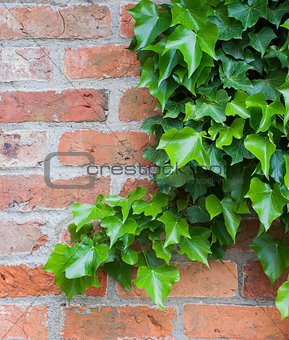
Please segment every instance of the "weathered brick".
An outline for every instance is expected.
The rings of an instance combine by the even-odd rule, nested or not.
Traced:
[[[42,131],[15,131],[3,133],[0,129],[0,168],[29,167],[33,167],[38,166],[44,161],[46,153],[46,133]]]
[[[24,210],[32,210],[36,207],[43,208],[67,208],[72,204],[76,202],[83,203],[94,203],[97,196],[101,193],[109,194],[110,180],[109,178],[96,179],[94,186],[89,189],[53,189],[46,186],[43,175],[31,175],[27,176],[15,175],[4,175],[0,177],[0,189],[1,195],[0,210],[19,205]],[[88,175],[70,180],[58,180],[52,183],[59,185],[84,185],[88,183],[90,179]]]
[[[106,112],[108,109],[108,96],[107,91],[103,90],[83,89],[78,90],[64,90],[59,93],[54,91],[40,92],[4,92],[0,93],[1,98],[0,105],[0,122],[25,122],[29,121],[64,122],[74,121],[78,122],[85,121],[104,121],[106,118]]]
[[[148,189],[148,193],[145,195],[143,199],[148,200],[150,199],[149,194],[155,194],[159,189],[156,183],[157,182],[151,183],[152,181],[147,179],[141,180],[143,179],[128,179],[123,186],[121,190],[120,195],[127,198],[128,194],[134,189],[139,186],[140,186],[144,187]]]
[[[87,6],[71,6],[57,10],[49,6],[27,6],[11,8],[11,13],[4,7],[0,7],[0,38],[4,39],[39,38],[92,38],[107,37],[111,35],[111,17],[110,12],[107,6],[100,6],[95,4]],[[12,17],[15,16],[18,20]]]
[[[209,263],[211,268],[210,270],[202,264],[197,262],[189,262],[177,265],[180,272],[180,281],[174,284],[169,297],[215,297],[222,298],[235,296],[238,287],[237,274],[237,269],[235,264],[230,262],[225,262],[223,263],[211,261]],[[131,292],[125,291],[117,282],[117,287],[118,295],[123,298],[149,298],[144,289],[138,289],[134,284]],[[136,276],[136,270],[134,273],[134,279]]]
[[[122,45],[118,46],[114,45],[107,45],[103,46],[96,46],[88,48],[84,47],[76,50],[66,49],[64,64],[66,76],[72,79],[93,78],[114,78],[138,76],[139,74],[139,63],[136,54],[126,49],[126,46]]]
[[[177,319],[176,308],[167,308],[167,314],[158,308],[153,308],[146,306],[123,306],[90,308],[83,306],[81,307],[74,307],[65,311],[66,316],[63,333],[65,339],[107,340],[118,339],[133,339],[137,340],[146,339],[172,339],[173,320]]]
[[[282,320],[281,322],[280,313],[276,308],[270,307],[253,307],[222,305],[206,305],[186,304],[183,309],[183,313],[185,332],[186,336],[190,338],[204,338],[208,339],[227,338],[231,339],[258,340],[272,339],[277,340],[287,340],[289,335],[289,318]]]
[[[37,250],[47,242],[47,238],[48,236],[42,233],[40,228],[44,224],[40,222],[21,223],[13,222],[0,222],[0,228],[1,232],[0,237],[0,255],[15,254],[28,254],[33,252]]]
[[[68,132],[62,135],[59,144],[59,152],[89,152],[94,158],[95,164],[110,164],[114,165],[119,164],[132,164],[139,163],[147,166],[149,162],[142,158],[142,151],[150,145],[148,135],[141,133],[128,131],[122,132],[116,132],[107,134],[103,134],[92,130],[80,130],[73,132]],[[89,160],[85,157],[61,156],[60,160],[62,163],[74,165],[83,165],[88,164]],[[124,168],[122,172],[126,172]],[[102,172],[105,173],[105,168]]]
[[[244,274],[244,278],[243,295],[248,298],[275,298],[277,294],[277,291],[280,285],[286,281],[289,273],[289,269],[277,280],[276,280],[271,289],[270,279],[266,275],[263,270],[260,262],[247,262],[244,266],[243,270]]]
[[[157,100],[151,96],[147,88],[129,88],[124,94],[121,98],[120,102],[119,113],[119,119],[123,121],[143,121],[150,117],[160,114],[160,111],[154,111],[157,105]]]
[[[133,8],[134,6],[133,4],[129,4],[121,7],[121,14],[120,31],[120,35],[124,37],[133,37],[134,35],[134,27],[135,21],[132,17],[132,16],[126,11]]]
[[[44,305],[32,305],[34,306],[24,305],[19,306],[11,305],[0,305],[0,339],[14,339],[18,338],[25,339],[34,339],[43,340],[48,339],[48,322],[47,307]]]
[[[48,273],[43,270],[42,267],[30,268],[24,265],[14,266],[2,266],[0,268],[0,297],[15,297],[36,296],[54,294],[61,294],[60,288],[54,284],[54,274]],[[86,295],[99,296],[103,296],[106,294],[107,282],[107,275],[99,270],[98,275],[99,281],[102,287],[99,288],[95,287],[91,287],[86,291]]]
[[[0,61],[1,65],[0,72],[0,81],[3,82],[19,81],[30,80],[39,80],[46,81],[51,78],[51,62],[49,58],[49,52],[48,48],[44,47],[39,48],[37,47],[30,47],[24,48],[16,47],[8,47],[0,49]]]

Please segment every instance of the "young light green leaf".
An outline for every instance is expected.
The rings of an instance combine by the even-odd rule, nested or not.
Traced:
[[[171,258],[173,249],[174,249],[174,245],[171,245],[167,247],[165,247],[162,241],[160,241],[156,240],[153,244],[152,247],[155,252],[157,257],[163,259],[169,264],[169,262]]]
[[[136,251],[130,248],[126,248],[128,249],[124,249],[121,254],[121,257],[124,262],[130,265],[133,265],[137,263],[138,261],[138,255]]]
[[[248,97],[248,94],[240,90],[237,90],[234,98],[232,101],[227,103],[226,110],[225,112],[227,116],[233,116],[237,115],[244,119],[250,118],[251,114],[251,110],[246,107],[246,101]]]
[[[275,303],[277,308],[278,308],[281,313],[282,319],[289,316],[289,276],[286,282],[285,282],[279,287]]]
[[[273,189],[267,184],[262,182],[258,177],[254,177],[251,181],[250,189],[246,196],[246,197],[251,199],[253,208],[257,213],[266,230],[268,230],[275,219],[282,215],[283,211],[283,207],[289,202],[282,194],[280,190],[280,186],[276,183],[274,184]]]
[[[241,220],[241,216],[237,213],[238,207],[237,203],[235,201],[234,202],[230,196],[226,196],[222,201],[221,204],[222,204],[225,223],[227,229],[235,244],[235,238],[240,225]]]
[[[206,208],[210,215],[211,219],[211,220],[215,217],[223,212],[223,210],[221,202],[215,195],[212,194],[207,197],[205,202],[206,204]]]
[[[174,283],[180,280],[179,272],[177,267],[170,265],[162,265],[154,269],[145,266],[138,268],[137,278],[133,281],[139,289],[144,288],[149,296],[153,299],[152,300],[164,310],[165,310],[163,305],[165,300],[169,294]]]
[[[284,177],[284,183],[289,190],[289,156],[285,155],[284,156],[286,169],[286,173]]]

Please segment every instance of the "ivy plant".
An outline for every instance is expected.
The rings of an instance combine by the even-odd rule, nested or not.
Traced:
[[[155,135],[155,144],[143,152],[144,157],[153,162],[161,169],[170,167],[170,172],[158,171],[154,178],[160,190],[145,201],[146,189],[140,186],[129,193],[127,198],[116,195],[105,197],[101,194],[94,205],[76,203],[70,207],[75,223],[69,226],[73,246],[57,244],[44,269],[55,274],[55,282],[66,294],[69,300],[76,295],[83,294],[89,286],[100,286],[97,276],[98,268],[115,278],[123,288],[129,291],[133,282],[139,288],[144,288],[155,303],[164,309],[164,301],[169,294],[173,284],[179,280],[178,268],[170,263],[174,251],[186,256],[193,261],[200,261],[209,268],[208,258],[222,259],[225,253],[236,241],[243,215],[256,217],[260,222],[260,228],[250,247],[257,253],[265,273],[273,284],[289,267],[288,233],[289,229],[289,69],[288,65],[289,49],[289,1],[271,0],[171,0],[171,4],[158,5],[148,0],[142,0],[129,12],[135,20],[135,35],[129,48],[137,53],[141,64],[140,87],[148,87],[151,94],[157,98],[159,114],[146,120],[142,127],[150,136]],[[289,316],[289,278],[278,290],[276,304],[283,318]],[[270,226],[278,218],[281,238],[275,239],[270,233]],[[95,229],[90,222],[99,220],[101,225]],[[131,281],[134,267],[137,271],[136,279]]]

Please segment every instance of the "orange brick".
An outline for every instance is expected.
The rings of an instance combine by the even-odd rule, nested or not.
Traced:
[[[203,264],[196,262],[189,262],[177,265],[180,272],[180,281],[174,284],[171,292],[169,296],[172,297],[215,297],[222,298],[235,296],[238,287],[237,274],[237,269],[235,264],[230,262],[225,262],[225,264],[218,262],[211,261],[210,263],[211,271]],[[125,298],[149,298],[144,289],[139,289],[133,284],[132,292],[128,292],[122,288],[118,283],[117,286],[117,290],[120,297]],[[136,278],[136,270],[133,277]]]
[[[45,305],[36,305],[32,306],[26,305],[19,306],[9,305],[0,305],[0,338],[3,339],[17,339],[15,338],[36,339],[43,340],[48,339],[48,322],[47,309]]]
[[[108,96],[105,90],[82,89],[78,90],[64,90],[59,93],[54,91],[40,92],[2,92],[0,104],[0,122],[24,122],[31,121],[64,122],[74,121],[78,122],[85,121],[104,121],[106,118],[105,113],[108,109]]]
[[[132,16],[126,11],[133,8],[134,6],[133,4],[129,4],[121,7],[121,14],[120,31],[120,35],[124,37],[133,37],[134,35],[134,27],[135,21],[132,17]]]
[[[72,79],[93,78],[115,78],[139,76],[139,63],[136,54],[126,49],[126,46],[122,45],[118,46],[114,45],[106,45],[104,46],[97,46],[86,48],[84,47],[76,50],[66,49],[64,64],[66,76]]]
[[[204,338],[208,339],[227,338],[231,339],[258,340],[274,339],[275,340],[287,340],[289,336],[289,318],[281,320],[280,312],[275,308],[271,307],[253,307],[222,305],[206,305],[186,304],[183,309],[183,313],[185,333],[188,338]]]
[[[145,306],[122,306],[89,308],[84,306],[82,307],[74,307],[65,311],[65,321],[63,335],[65,339],[105,340],[120,339],[133,339],[137,340],[146,339],[173,339],[172,335],[173,325],[172,321],[177,318],[176,308],[167,308],[167,314],[158,308],[153,308]]]

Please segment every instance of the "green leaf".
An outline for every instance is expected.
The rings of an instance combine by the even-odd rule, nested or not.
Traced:
[[[289,4],[285,1],[276,8],[271,9],[271,8],[268,9],[268,13],[267,17],[269,21],[276,25],[278,29],[283,16],[289,12]],[[288,21],[288,30],[289,28],[289,19]],[[282,26],[285,27],[287,26]]]
[[[255,158],[254,157],[254,155],[245,148],[243,139],[237,140],[235,139],[231,145],[223,147],[223,149],[232,159],[231,166],[232,166],[243,161],[244,158],[249,159]]]
[[[198,31],[204,24],[206,20],[207,12],[207,8],[202,1],[198,0],[184,0],[180,2],[175,0],[172,0],[173,6],[171,11],[172,15],[172,26],[176,25],[181,24],[186,28],[190,30]]]
[[[128,249],[123,250],[121,256],[122,260],[126,263],[130,265],[133,265],[137,263],[138,261],[138,255],[136,251],[130,248],[126,248]]]
[[[180,219],[179,221],[175,218],[174,214],[170,211],[166,211],[159,219],[158,217],[158,221],[162,222],[165,226],[166,235],[166,239],[164,244],[164,248],[172,244],[179,243],[180,241],[180,236],[184,235],[182,236],[190,237],[189,232],[189,227],[187,223],[185,218]]]
[[[163,242],[158,240],[154,242],[153,243],[152,248],[155,250],[156,256],[162,259],[164,259],[168,265],[171,258],[173,249],[174,249],[174,245],[171,245],[167,247],[165,247]]]
[[[270,137],[258,135],[248,135],[245,140],[244,144],[247,150],[251,152],[256,158],[260,160],[262,169],[266,177],[269,178],[270,160],[271,156],[272,156],[276,149],[276,146],[272,141]]]
[[[96,205],[86,204],[76,203],[70,206],[69,209],[73,214],[74,219],[75,223],[77,226],[76,232],[77,232],[87,223],[96,220],[98,220],[107,216],[111,216],[115,214],[115,212],[110,206],[106,204],[101,202],[103,198],[103,196],[101,196],[101,200],[97,201]]]
[[[218,39],[219,32],[218,31],[218,27],[214,23],[208,22],[206,24],[201,27],[197,33],[196,37],[202,51],[206,53],[212,57],[212,58],[217,59],[215,52],[215,46]]]
[[[277,37],[272,28],[268,27],[263,27],[258,33],[252,32],[249,33],[250,41],[250,45],[256,49],[257,51],[261,52],[262,57],[263,56],[265,52],[271,41]]]
[[[283,27],[287,28],[289,31],[289,19],[287,19],[284,24],[280,25]]]
[[[250,108],[249,110],[246,105],[246,101],[248,97],[247,93],[244,92],[240,90],[237,90],[234,98],[232,101],[227,103],[226,110],[225,112],[227,116],[233,116],[237,115],[244,119],[250,118],[251,114]]]
[[[255,0],[251,2],[251,5],[243,3],[242,4],[239,0],[235,0],[228,5],[228,12],[229,16],[234,18],[240,20],[246,29],[255,25],[260,17],[266,18],[267,14],[267,0]]]
[[[271,236],[267,234],[264,234],[255,238],[251,244],[250,247],[257,253],[265,273],[269,278],[272,286],[275,281],[280,277],[289,265],[289,249],[284,240],[278,242]]]
[[[204,146],[205,149],[208,154],[210,161],[210,166],[209,170],[223,177],[226,177],[227,165],[226,161],[224,161],[223,156],[224,158],[225,154],[222,150],[217,148],[213,142],[211,145],[205,143]]]
[[[210,246],[210,242],[208,240],[211,234],[211,232],[209,229],[200,227],[193,227],[190,231],[190,239],[182,237],[179,245],[181,250],[177,251],[182,255],[185,254],[193,261],[199,261],[206,265],[209,269],[208,259],[210,253],[211,254]]]
[[[188,66],[189,70],[189,78],[200,64],[202,56],[202,52],[196,38],[196,34],[192,31],[185,28],[184,26],[180,25],[176,29],[169,37],[167,41],[165,49],[163,52],[163,54],[171,50],[177,49],[180,50],[184,57],[184,59]]]
[[[145,216],[151,216],[155,219],[157,215],[162,212],[162,208],[168,205],[168,199],[167,195],[158,192],[156,195],[152,196],[151,203],[143,201],[138,201],[134,202],[133,207],[134,214],[141,214],[143,211]]]
[[[145,266],[138,268],[137,278],[133,281],[139,289],[144,288],[149,296],[153,299],[152,300],[164,310],[165,310],[163,305],[165,300],[169,294],[174,283],[180,280],[179,272],[177,267],[170,265],[163,265],[153,269]]]
[[[275,219],[282,215],[283,211],[283,208],[289,201],[285,199],[280,190],[280,186],[276,183],[274,184],[273,189],[267,184],[262,182],[258,177],[254,177],[251,181],[250,189],[246,196],[246,197],[251,199],[253,208],[257,213],[266,230],[268,230]]]
[[[232,200],[232,198],[228,196],[226,196],[222,201],[223,212],[225,221],[225,224],[228,231],[234,242],[235,244],[235,237],[239,228],[241,220],[241,217],[237,212],[238,207],[236,202]]]
[[[131,218],[126,219],[124,223],[119,217],[115,216],[111,216],[113,217],[105,217],[101,222],[101,226],[105,228],[106,228],[106,232],[107,234],[110,238],[110,247],[112,247],[115,242],[121,237],[128,233],[129,234],[135,234],[135,232],[137,228],[137,224],[135,220]]]
[[[215,217],[223,212],[223,210],[221,202],[215,195],[212,194],[207,197],[205,202],[206,204],[206,208],[210,215],[211,219],[211,220]]]
[[[131,283],[133,271],[133,266],[129,265],[124,262],[119,258],[114,260],[114,261],[109,263],[105,263],[102,268],[102,271],[115,278],[125,290],[130,291],[131,289],[132,284]]]
[[[277,88],[282,94],[283,95],[286,107],[286,114],[284,118],[284,126],[286,126],[289,120],[289,77],[288,77],[283,85],[278,88]]]
[[[167,153],[170,159],[172,167],[178,166],[180,168],[185,165],[190,161],[193,160],[197,161],[200,165],[205,165],[209,166],[209,158],[206,152],[203,147],[202,142],[202,137],[206,134],[204,131],[199,133],[193,129],[189,127],[185,127],[183,130],[179,131],[175,129],[171,129],[162,135],[159,145],[157,149],[164,149]]]
[[[72,279],[81,277],[86,276],[92,276],[94,271],[95,273],[99,266],[107,259],[108,255],[108,246],[104,244],[94,245],[92,240],[90,241],[93,243],[87,244],[83,243],[77,244],[73,247],[66,249],[67,264],[65,267],[65,273],[67,278]]]
[[[171,21],[171,16],[168,7],[162,6],[162,12],[160,13],[156,4],[148,0],[141,0],[133,9],[127,10],[136,21],[134,28],[137,43],[134,50],[140,49],[148,45],[153,42],[156,38],[158,36],[170,27]]]
[[[288,189],[289,187],[289,156],[285,155],[284,156],[286,169],[286,173],[284,177],[284,183]]]
[[[205,223],[210,221],[210,216],[207,211],[206,209],[205,202],[205,197],[200,197],[197,203],[198,204],[187,208],[187,212],[189,219],[191,223]]]
[[[77,232],[76,233],[77,227],[75,224],[70,224],[68,227],[68,229],[70,233],[71,240],[69,241],[72,243],[81,241],[81,235],[86,234],[84,235],[89,235],[92,230],[93,230],[93,226],[90,224],[86,224],[82,226],[81,230],[80,230]]]
[[[275,303],[277,308],[278,308],[281,313],[282,319],[289,316],[289,276],[286,282],[285,282],[279,287]]]

